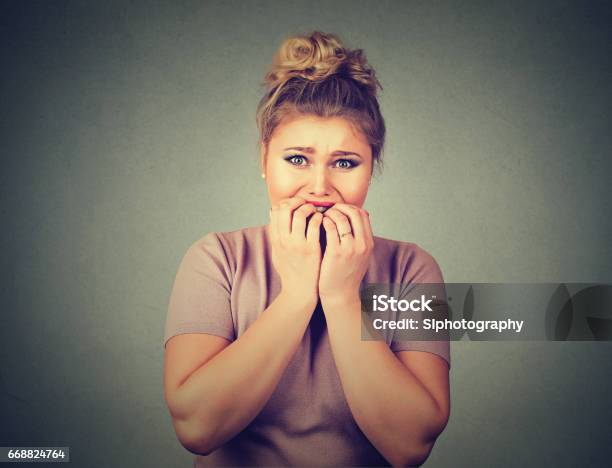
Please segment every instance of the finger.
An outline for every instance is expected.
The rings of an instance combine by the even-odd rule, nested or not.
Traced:
[[[374,237],[373,230],[372,230],[370,217],[368,211],[364,209],[361,209],[363,223],[365,230],[366,236],[370,242],[370,246],[374,246]]]
[[[305,200],[303,198],[295,197],[281,200],[279,204],[278,226],[278,230],[279,236],[284,237],[288,237],[291,232],[291,228],[293,211],[301,205],[305,203]]]
[[[312,216],[308,223],[306,237],[309,244],[313,246],[319,246],[320,231],[320,227],[324,217],[322,213],[315,212]]]
[[[332,219],[324,215],[322,221],[326,234],[326,243],[327,241],[326,250],[328,252],[334,252],[338,250],[340,242],[339,240],[339,236],[336,225]]]
[[[292,221],[292,225],[291,232],[292,236],[297,236],[303,239],[306,234],[306,223],[307,217],[316,212],[316,208],[311,204],[306,203],[297,208],[293,213]]]
[[[333,208],[343,213],[349,220],[355,241],[363,243],[365,247],[368,242],[366,235],[366,231],[361,213],[359,208],[351,205],[343,204],[336,204]],[[347,239],[350,236],[341,237],[341,242]]]
[[[351,244],[354,239],[354,235],[353,230],[350,223],[349,218],[334,206],[334,208],[329,209],[325,213],[325,217],[328,217],[332,219],[336,226],[341,246],[343,244],[347,246]]]

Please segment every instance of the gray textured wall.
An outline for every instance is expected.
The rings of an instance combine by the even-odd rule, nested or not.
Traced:
[[[257,167],[255,109],[262,90],[258,86],[274,51],[286,35],[318,29],[339,34],[350,46],[364,48],[383,85],[381,104],[388,127],[385,172],[374,181],[367,203],[377,235],[415,242],[437,257],[447,281],[479,282],[580,281],[612,283],[611,136],[612,59],[609,2],[460,2],[366,1],[352,2],[129,2],[4,2],[0,3],[1,94],[0,101],[2,311],[0,317],[0,445],[70,445],[75,466],[190,466],[192,456],[177,443],[164,402],[162,387],[163,332],[168,296],[180,259],[189,245],[206,233],[266,223],[267,195]],[[426,466],[602,466],[611,459],[612,347],[610,343],[461,343],[452,344],[452,415]]]

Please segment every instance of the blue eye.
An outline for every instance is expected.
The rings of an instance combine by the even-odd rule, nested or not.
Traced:
[[[337,167],[341,169],[349,169],[357,166],[358,165],[355,161],[348,159],[340,159],[336,161],[335,162]]]
[[[285,157],[284,156],[284,160],[291,164],[295,166],[302,167],[308,165],[308,160],[305,156],[298,154],[293,154]],[[344,158],[342,159],[338,159],[333,162],[333,167],[340,169],[346,170],[351,169],[358,166],[359,162],[349,159]]]
[[[291,164],[297,166],[301,166],[305,165],[306,161],[307,161],[305,157],[301,155],[291,155],[285,158],[283,158]]]

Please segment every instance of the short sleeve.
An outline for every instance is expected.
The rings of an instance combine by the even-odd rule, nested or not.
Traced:
[[[227,257],[222,245],[215,233],[210,233],[190,246],[181,261],[173,285],[170,296],[165,327],[164,348],[169,339],[175,335],[187,333],[206,333],[216,335],[231,340],[235,340],[235,335],[231,310],[231,271]]]
[[[405,267],[402,283],[406,286],[401,293],[401,298],[404,299],[410,296],[413,287],[418,287],[429,292],[436,291],[439,299],[445,304],[446,299],[443,276],[439,266],[435,259],[430,254],[420,247],[415,244],[411,244],[414,249],[413,254],[409,256],[410,260]],[[450,340],[423,341],[403,341],[399,339],[392,339],[390,347],[393,352],[406,351],[411,350],[429,352],[438,355],[446,361],[450,369],[451,364],[450,359]],[[422,286],[420,285],[431,284],[431,286]]]

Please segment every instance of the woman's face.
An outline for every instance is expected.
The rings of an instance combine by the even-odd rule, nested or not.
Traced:
[[[373,164],[370,146],[362,133],[354,129],[349,121],[341,117],[323,118],[308,115],[295,117],[279,124],[274,131],[265,154],[265,147],[261,152],[262,166],[267,182],[269,199],[272,205],[277,204],[282,198],[301,197],[308,201],[343,203],[362,207],[365,201],[371,177]]]

